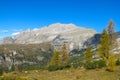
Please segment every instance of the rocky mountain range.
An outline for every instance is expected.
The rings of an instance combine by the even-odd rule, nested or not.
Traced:
[[[33,30],[28,30],[20,32],[12,37],[5,37],[2,41],[1,39],[0,44],[37,44],[49,42],[50,43],[54,46],[55,49],[60,50],[60,48],[64,41],[65,43],[66,41],[67,46],[69,50],[70,51],[74,49],[80,49],[86,47],[87,44],[91,44],[92,47],[93,45],[93,47],[97,45],[100,41],[100,34],[98,34],[95,30],[91,29],[89,29],[77,26],[73,24],[68,24],[54,23],[56,24],[52,24],[48,26]],[[117,32],[118,38],[119,43],[120,41],[120,32]]]
[[[7,37],[3,39],[0,43],[3,44],[35,44],[47,42],[51,42],[53,44],[57,42],[57,43],[66,42],[70,44],[68,46],[70,50],[74,48],[79,48],[83,47],[84,42],[95,35],[97,32],[94,30],[81,27],[79,27],[73,24],[68,24],[54,23],[56,24],[52,24],[46,27],[40,28],[41,29],[31,30],[23,31],[18,34],[13,37],[15,38],[9,37]]]

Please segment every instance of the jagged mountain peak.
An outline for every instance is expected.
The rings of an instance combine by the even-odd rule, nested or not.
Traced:
[[[71,23],[67,24],[57,23],[55,23],[44,27],[35,29],[36,30],[31,30],[29,29],[25,31],[19,33],[23,34],[27,33],[25,34],[29,33],[28,34],[30,33],[35,34],[37,33],[44,34],[50,33],[48,34],[58,34],[66,32],[69,32],[81,30],[80,32],[82,32],[88,30],[92,32],[95,32],[95,30],[89,29],[83,27],[79,27],[74,24]],[[21,34],[17,34],[15,35],[19,35]]]
[[[66,28],[64,29],[71,28],[76,28],[77,26],[71,23],[70,24],[66,24],[58,23],[54,23],[56,24],[52,24],[47,27],[52,28]]]
[[[47,34],[45,33],[54,34],[59,34],[64,32],[73,30],[78,28],[76,25],[72,24],[67,24],[55,23],[56,24],[52,24],[46,27],[40,28],[38,31],[42,32],[44,35],[44,33]]]

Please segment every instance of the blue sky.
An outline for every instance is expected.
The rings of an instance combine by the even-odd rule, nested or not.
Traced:
[[[109,21],[112,18],[116,25],[116,31],[120,31],[120,0],[0,0],[0,38],[11,35],[12,33],[24,30],[30,29],[39,28],[43,26],[47,26],[54,23],[63,23],[65,24],[72,23],[78,26],[81,26],[87,28],[91,28],[97,31],[98,32],[100,32],[104,29],[102,28],[106,28]]]

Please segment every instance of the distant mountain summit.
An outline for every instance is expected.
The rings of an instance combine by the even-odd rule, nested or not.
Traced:
[[[22,44],[35,44],[47,42],[56,43],[57,41],[59,42],[63,42],[65,39],[68,43],[69,41],[69,46],[70,48],[75,47],[73,48],[78,48],[82,47],[84,42],[88,39],[94,36],[97,32],[95,30],[83,28],[84,27],[79,27],[73,24],[68,24],[54,23],[56,24],[52,24],[48,26],[38,29],[34,30],[28,30],[21,32],[20,33],[15,35],[13,41],[11,38],[7,38],[3,39],[4,41],[1,41],[4,43],[3,44],[7,44],[7,40],[5,39],[8,39],[8,45],[9,43]],[[5,41],[5,43],[4,42]]]

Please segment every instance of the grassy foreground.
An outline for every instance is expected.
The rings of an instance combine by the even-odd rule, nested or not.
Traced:
[[[18,73],[12,72],[13,73],[3,74],[6,76],[12,75],[14,76],[18,76],[23,78],[27,78],[29,80],[120,80],[120,65],[114,72],[109,72],[104,70],[106,69],[96,69],[92,70],[78,69],[74,69],[62,70],[54,71],[50,72],[46,70],[41,70],[37,71],[39,70],[28,71],[18,72],[20,73],[16,72]]]

